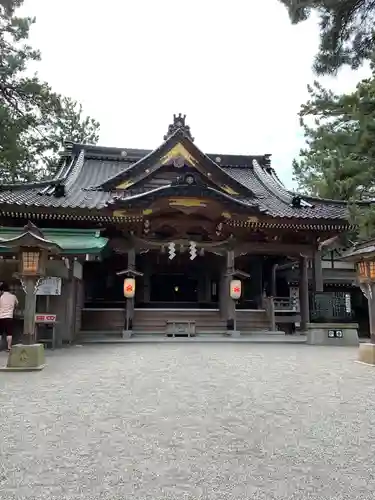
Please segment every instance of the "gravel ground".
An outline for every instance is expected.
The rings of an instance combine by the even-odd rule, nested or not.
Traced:
[[[112,500],[149,499],[205,499],[209,500],[244,499],[320,499],[373,499],[375,488],[375,369],[354,362],[357,350],[352,348],[309,347],[302,345],[204,344],[162,344],[76,347],[50,353],[46,370],[38,373],[0,373],[0,499],[108,499]],[[2,352],[0,361],[6,361]]]

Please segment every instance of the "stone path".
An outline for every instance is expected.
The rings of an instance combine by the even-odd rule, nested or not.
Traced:
[[[5,500],[40,499],[100,499],[117,500],[145,499],[227,500],[257,499],[314,500],[372,499],[375,489],[375,369],[354,362],[357,350],[353,348],[308,347],[303,345],[225,344],[143,344],[88,346],[52,352],[48,358],[48,367],[40,373],[0,373],[0,498]]]

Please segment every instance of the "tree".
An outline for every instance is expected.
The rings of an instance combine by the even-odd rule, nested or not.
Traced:
[[[300,116],[307,145],[300,153],[300,158],[293,163],[294,178],[303,192],[328,198],[349,201],[354,218],[359,218],[366,228],[366,232],[372,232],[375,220],[373,211],[363,207],[359,202],[375,198],[375,66],[372,62],[372,77],[361,81],[352,93],[338,95],[324,88],[317,81],[309,89],[310,99],[301,107]]]
[[[357,69],[363,61],[369,59],[375,47],[374,34],[375,8],[375,0],[279,0],[288,8],[289,16],[294,25],[309,18],[314,10],[320,17],[320,47],[314,63],[314,68],[317,74],[333,74],[342,66],[347,64],[353,69]]]
[[[26,72],[28,63],[40,60],[40,53],[27,44],[30,27],[36,20],[29,18],[15,17],[14,10],[22,4],[23,0],[0,0],[0,182],[16,182],[36,180],[47,175],[52,176],[57,169],[58,157],[57,153],[66,138],[78,142],[95,143],[98,139],[99,124],[93,119],[83,115],[82,106],[70,99],[56,94],[47,83],[40,81],[37,75],[29,77]]]

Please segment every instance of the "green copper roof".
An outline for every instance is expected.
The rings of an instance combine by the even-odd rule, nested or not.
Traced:
[[[100,236],[100,232],[96,230],[84,229],[58,229],[52,228],[50,229],[41,229],[45,239],[51,241],[62,248],[64,254],[97,254],[101,252],[108,242],[108,239]],[[0,230],[0,253],[7,253],[10,251],[5,248],[1,248],[1,240],[6,240],[17,237],[24,232],[23,228],[7,227],[2,227]]]

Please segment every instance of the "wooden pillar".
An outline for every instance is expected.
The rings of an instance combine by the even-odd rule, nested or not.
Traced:
[[[206,274],[204,270],[202,269],[198,276],[198,289],[197,293],[198,297],[198,302],[203,304],[206,300]]]
[[[212,302],[211,301],[212,293],[212,284],[211,275],[207,272],[205,275],[205,296],[204,301],[208,303]]]
[[[134,307],[135,297],[126,299],[126,317],[124,330],[128,332],[132,332],[133,327]],[[128,259],[128,270],[135,271],[135,259],[136,257],[135,248],[130,248],[127,255]]]
[[[275,330],[276,332],[276,321],[275,312],[274,297],[272,296],[268,298],[267,297],[268,305],[268,309],[270,325],[270,331],[274,332]]]
[[[226,306],[225,294],[226,286],[226,281],[225,277],[226,271],[226,266],[225,262],[222,262],[222,265],[220,271],[219,292],[219,304],[220,314],[223,319],[226,319],[226,313],[227,315]]]
[[[310,319],[309,306],[308,278],[308,261],[306,256],[301,256],[299,263],[300,277],[299,290],[300,310],[301,320],[300,325],[301,331],[306,331],[307,327],[307,322],[308,324]]]
[[[271,280],[271,291],[270,293],[271,297],[276,297],[277,293],[277,289],[276,274],[278,266],[278,264],[274,264],[272,265]]]
[[[375,283],[361,283],[360,288],[362,292],[366,298],[368,302],[369,324],[371,343],[375,344]]]
[[[316,250],[313,255],[312,263],[313,265],[313,287],[315,292],[323,292],[323,284],[322,261],[322,256],[321,252],[322,251]]]
[[[76,298],[75,321],[75,336],[79,333],[81,329],[82,319],[82,310],[84,307],[84,302],[85,298],[84,291],[84,284],[82,280],[78,279],[77,278],[76,287]]]
[[[70,344],[74,340],[75,334],[75,319],[76,311],[77,289],[77,282],[73,272],[73,267],[74,263],[73,260],[70,260],[69,265],[69,278],[66,283],[67,291],[66,319],[66,323],[68,328],[68,334],[64,333],[60,336],[61,345],[63,340],[67,340]]]
[[[145,257],[142,271],[144,272],[143,279],[143,301],[144,303],[148,303],[150,302],[151,294],[151,263],[147,254]]]
[[[225,292],[223,296],[225,305],[227,328],[229,332],[235,330],[235,312],[236,314],[235,306],[235,302],[230,296],[230,282],[233,278],[235,257],[233,250],[228,250],[226,257],[226,264],[225,283],[224,288]]]

